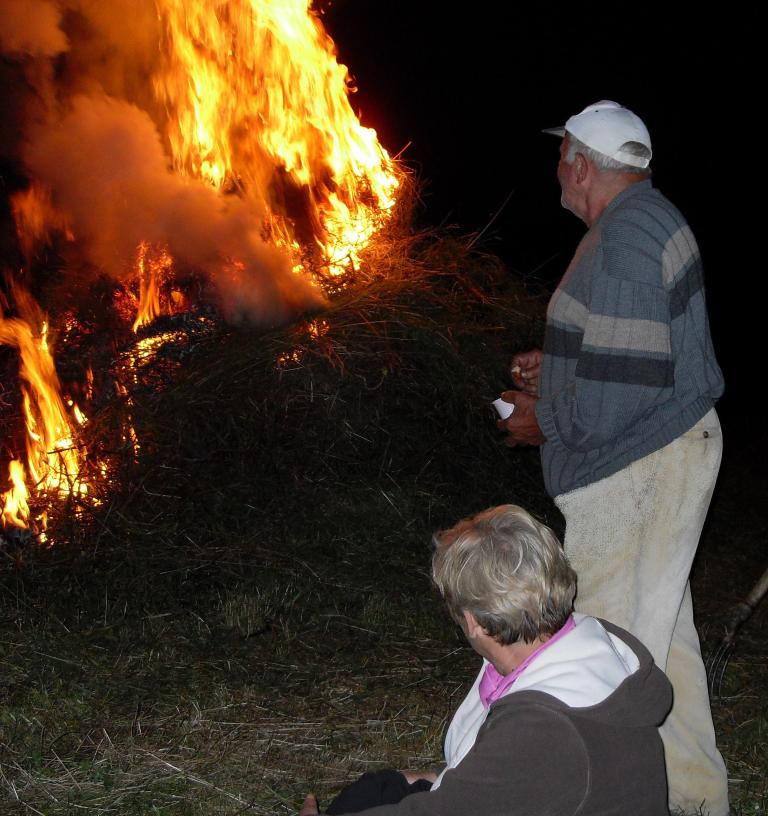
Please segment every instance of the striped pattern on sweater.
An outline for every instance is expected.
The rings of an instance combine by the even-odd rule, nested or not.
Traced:
[[[547,441],[542,448],[545,481],[552,496],[561,494],[601,479],[674,440],[703,416],[723,390],[722,376],[714,355],[707,320],[701,260],[695,238],[680,212],[647,181],[634,184],[618,195],[586,234],[549,304],[537,415]]]

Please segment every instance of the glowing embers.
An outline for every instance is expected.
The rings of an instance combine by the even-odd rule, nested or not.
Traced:
[[[302,323],[295,328],[292,333],[296,338],[297,345],[289,351],[279,354],[276,360],[277,368],[292,368],[300,364],[308,350],[309,345],[316,349],[318,341],[330,331],[330,324],[325,319],[313,319]]]
[[[142,443],[134,421],[135,395],[142,392],[160,393],[173,382],[186,357],[193,352],[199,342],[216,331],[219,324],[214,319],[198,312],[184,312],[169,316],[162,316],[149,326],[142,329],[133,343],[118,354],[112,373],[115,390],[125,408],[121,424],[120,435],[122,444],[131,450],[133,460],[138,463],[142,448]]]

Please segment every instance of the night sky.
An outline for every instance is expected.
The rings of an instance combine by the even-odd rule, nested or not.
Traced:
[[[714,340],[727,380],[727,392],[719,408],[732,425],[747,418],[759,424],[765,411],[755,398],[757,376],[763,372],[763,309],[757,300],[766,266],[763,223],[765,178],[764,140],[757,123],[762,114],[765,31],[755,7],[719,5],[707,11],[702,4],[624,4],[624,11],[607,10],[593,18],[576,3],[567,14],[548,5],[529,8],[517,3],[466,3],[456,6],[429,0],[336,0],[323,18],[360,89],[352,101],[392,153],[410,144],[403,156],[426,182],[424,220],[432,224],[447,222],[468,231],[481,230],[511,192],[511,200],[493,226],[486,246],[501,256],[513,270],[553,283],[560,276],[584,230],[582,223],[560,208],[556,171],[558,140],[541,134],[540,129],[558,125],[590,103],[606,97],[623,103],[640,115],[649,127],[654,145],[654,182],[687,216],[703,251]]]

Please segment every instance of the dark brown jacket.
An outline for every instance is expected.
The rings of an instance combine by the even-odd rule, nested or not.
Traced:
[[[640,667],[598,705],[574,709],[547,693],[532,690],[509,694],[493,704],[471,750],[457,767],[446,773],[438,790],[413,794],[397,804],[366,809],[365,816],[668,816],[667,789],[662,743],[657,730],[672,705],[672,689],[665,675],[655,666],[645,646],[627,632],[601,620],[606,629],[624,641],[640,659]]]

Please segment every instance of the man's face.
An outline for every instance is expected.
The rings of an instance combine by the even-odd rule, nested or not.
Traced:
[[[566,160],[569,146],[569,138],[567,133],[563,139],[560,146],[560,158],[557,169],[557,177],[561,187],[561,204],[563,207],[579,217],[579,213],[576,208],[578,199],[577,194],[576,167],[577,163],[575,157],[573,162],[569,164]]]

